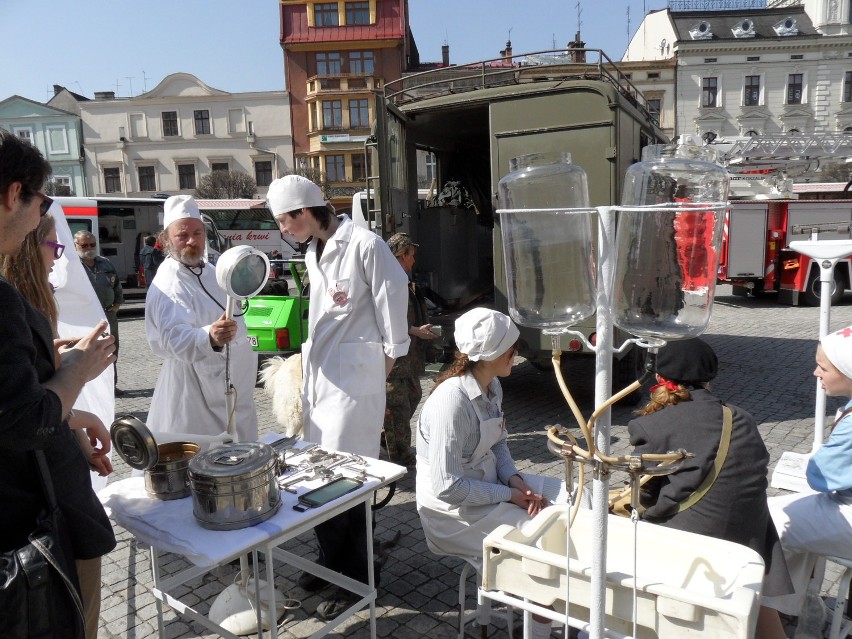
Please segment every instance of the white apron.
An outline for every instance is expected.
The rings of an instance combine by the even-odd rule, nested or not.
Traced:
[[[432,491],[430,465],[422,455],[418,460],[416,483],[417,506],[428,547],[437,554],[481,557],[483,550],[483,539],[500,524],[518,526],[530,519],[525,510],[510,502],[469,506],[452,505],[438,498]],[[471,457],[462,461],[463,475],[468,478],[498,484],[496,460],[491,448],[502,439],[507,437],[504,417],[488,418],[482,414],[475,401],[473,405],[479,419],[480,441]],[[443,383],[460,383],[460,378],[451,378]]]

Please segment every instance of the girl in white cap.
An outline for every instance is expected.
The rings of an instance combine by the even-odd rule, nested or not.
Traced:
[[[779,535],[795,590],[795,594],[779,597],[763,597],[763,605],[789,615],[799,615],[808,583],[818,556],[834,556],[852,559],[852,399],[839,412],[827,441],[809,460],[806,475],[809,486],[813,492],[769,498],[770,513]],[[828,396],[852,397],[852,326],[822,337],[816,353],[816,366],[813,375],[819,379]]]
[[[436,378],[436,387],[422,408],[417,429],[417,462],[416,497],[418,510],[428,547],[437,554],[481,558],[484,537],[501,524],[522,525],[553,501],[565,501],[561,479],[520,475],[508,450],[506,422],[502,408],[503,392],[498,378],[511,375],[519,331],[507,315],[490,309],[476,308],[456,319],[454,334],[458,352],[452,365]],[[550,637],[550,622],[543,618],[532,621],[532,638]]]

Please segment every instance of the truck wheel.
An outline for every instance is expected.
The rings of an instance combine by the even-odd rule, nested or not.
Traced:
[[[634,345],[629,352],[621,360],[613,359],[612,392],[616,393],[640,378],[644,372],[645,356],[645,350]],[[640,388],[619,401],[617,405],[624,406],[634,406],[638,404],[642,397],[642,389]]]
[[[820,272],[818,269],[814,269],[809,278],[806,288],[802,293],[800,298],[804,304],[811,306],[819,306],[821,289]],[[840,302],[845,292],[843,280],[836,268],[833,274],[833,279],[831,297],[831,305],[835,305]]]

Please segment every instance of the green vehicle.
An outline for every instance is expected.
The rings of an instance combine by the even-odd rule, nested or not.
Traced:
[[[288,259],[270,259],[270,280],[257,296],[249,300],[245,318],[250,343],[252,347],[261,357],[287,354],[301,350],[301,346],[307,338],[308,330],[309,293],[304,257],[295,257]]]

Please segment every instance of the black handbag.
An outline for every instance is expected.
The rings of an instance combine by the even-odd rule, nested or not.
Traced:
[[[29,543],[20,548],[0,553],[0,636],[4,639],[84,639],[85,633],[82,603],[80,597],[76,570],[62,513],[57,506],[49,471],[43,451],[33,451],[47,505],[37,519],[35,529],[28,537]]]

